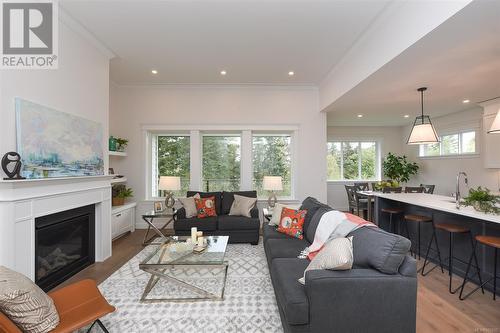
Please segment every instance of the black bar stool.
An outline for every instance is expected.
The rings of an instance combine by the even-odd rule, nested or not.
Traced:
[[[424,262],[423,266],[419,270],[424,277],[438,266],[436,264],[432,269],[425,273],[424,271],[428,261],[429,251],[432,246],[432,242],[434,241],[438,257],[439,265],[441,268],[442,273],[444,273],[440,252],[437,240],[436,231],[432,217],[414,214],[408,214],[404,216],[406,232],[411,242],[408,226],[408,222],[412,222],[417,223],[417,248],[414,254],[415,259],[418,253],[418,258],[420,261],[421,255],[421,225],[424,223],[431,223],[432,227],[432,236],[428,245]]]
[[[474,249],[474,240],[470,228],[463,226],[455,224],[447,223],[435,224],[435,228],[449,233],[449,253],[448,260],[449,282],[449,292],[454,295],[460,288],[461,290],[461,285],[456,288],[457,289],[452,289],[453,264],[454,260],[456,260],[466,264],[465,261],[458,258],[455,258],[453,253],[454,247],[454,238],[455,234],[468,234],[471,242],[472,249]],[[475,251],[473,251],[473,254],[475,262],[475,267],[477,271],[477,275],[479,276],[479,280],[481,281],[480,269]]]
[[[496,300],[496,282],[499,277],[497,275],[497,260],[498,250],[500,247],[500,237],[478,235],[475,237],[476,243],[474,247],[467,267],[466,272],[461,289],[460,296],[459,295],[460,300],[464,300],[479,289],[481,289],[484,295],[484,286],[488,283],[493,280],[493,300]],[[469,278],[468,277],[473,257],[476,256],[475,251],[478,242],[486,246],[494,247],[494,272],[493,277],[488,280],[484,282],[480,281],[480,285],[466,295],[462,297],[463,291],[466,283]]]
[[[396,207],[390,207],[386,208],[382,208],[381,211],[382,212],[389,214],[389,231],[393,233],[396,233],[396,225],[395,223],[393,227],[393,216],[396,215],[396,216],[403,213],[403,209]],[[400,193],[402,192],[402,188],[400,187],[384,187],[382,190],[383,193]]]

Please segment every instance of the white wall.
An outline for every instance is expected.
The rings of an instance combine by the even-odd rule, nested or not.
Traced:
[[[16,149],[14,97],[18,97],[91,120],[101,123],[104,131],[103,147],[107,149],[109,106],[109,57],[99,50],[93,42],[81,36],[76,27],[61,21],[59,25],[59,68],[55,70],[0,70],[0,155]],[[105,167],[107,172],[107,156],[105,156]]]
[[[471,128],[476,128],[478,131],[476,137],[478,141],[479,154],[471,157],[446,157],[422,158],[418,157],[418,146],[409,146],[405,145],[405,151],[408,156],[420,165],[419,175],[410,182],[414,184],[424,183],[436,185],[435,193],[439,194],[448,195],[455,192],[456,176],[459,171],[465,171],[468,175],[469,185],[472,187],[485,186],[494,191],[498,191],[499,185],[499,170],[493,169],[486,169],[483,162],[482,121],[483,109],[478,107],[467,111],[452,114],[437,118],[432,119],[437,131],[440,135],[448,132]],[[405,139],[411,128],[406,126],[403,138]],[[468,193],[462,183],[462,195]]]
[[[379,142],[380,148],[380,155],[382,159],[389,151],[398,154],[402,153],[404,143],[401,139],[403,130],[402,127],[390,127],[368,126],[329,126],[327,130],[327,135],[328,141],[341,140],[375,140]],[[348,205],[346,193],[344,186],[346,184],[350,184],[353,182],[329,181],[327,185],[327,190],[328,204],[338,209],[344,210],[348,210]]]
[[[294,125],[298,126],[296,182],[296,199],[301,200],[308,196],[314,196],[326,202],[326,115],[318,111],[318,96],[317,89],[306,87],[227,86],[165,86],[161,85],[137,86],[119,86],[112,83],[110,90],[110,134],[130,139],[127,158],[120,159],[113,157],[111,164],[115,171],[126,175],[129,181],[127,185],[134,189],[135,195],[134,200],[142,202],[139,206],[138,215],[142,210],[153,208],[150,202],[144,203],[146,197],[146,151],[143,145],[144,137],[141,128],[143,124],[176,125],[190,127],[198,125],[227,125],[248,126],[250,130],[253,125]]]

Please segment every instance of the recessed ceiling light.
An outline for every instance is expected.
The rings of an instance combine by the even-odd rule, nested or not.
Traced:
[[[362,114],[358,114],[357,116],[358,118],[362,118],[364,116]]]
[[[224,70],[223,70],[219,73],[224,76],[225,75],[228,73]]]
[[[462,102],[465,104],[469,103],[471,101],[468,99],[464,99]]]
[[[288,74],[290,76],[294,76],[295,73],[293,71],[289,71]]]
[[[409,115],[407,114],[403,116],[405,117],[403,118],[409,118]]]
[[[154,74],[158,74],[158,71],[155,69],[154,69],[150,71],[152,72],[150,73]]]

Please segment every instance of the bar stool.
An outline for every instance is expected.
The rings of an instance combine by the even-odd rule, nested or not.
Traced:
[[[389,231],[395,233],[396,233],[396,225],[395,223],[393,228],[393,222],[392,224],[393,218],[394,217],[392,216],[401,214],[404,212],[403,209],[396,207],[389,207],[387,208],[383,208],[382,207],[381,212],[388,213],[389,215]],[[382,190],[383,193],[400,193],[402,192],[402,188],[400,187],[384,187]]]
[[[432,236],[427,249],[425,258],[423,266],[419,270],[423,276],[425,276],[438,266],[436,264],[431,270],[426,273],[424,272],[427,264],[428,259],[429,251],[432,246],[432,242],[435,242],[439,263],[441,270],[444,273],[439,247],[437,242],[436,229],[432,217],[414,214],[408,214],[404,215],[405,225],[406,231],[409,239],[411,240],[408,227],[408,222],[412,222],[417,223],[417,250],[413,257],[417,258],[417,252],[419,261],[421,257],[421,225],[424,223],[431,223],[432,227]]]
[[[475,237],[476,243],[474,247],[467,267],[466,272],[461,289],[460,296],[459,295],[460,300],[464,300],[479,289],[481,289],[484,295],[484,286],[488,283],[493,280],[493,300],[496,300],[496,282],[499,277],[497,275],[497,262],[498,250],[500,247],[500,237],[478,235]],[[494,273],[493,277],[488,280],[484,282],[480,281],[480,285],[466,295],[462,297],[463,290],[468,279],[468,276],[472,261],[476,249],[477,243],[480,243],[486,246],[494,247]]]
[[[455,258],[453,254],[454,246],[454,238],[455,234],[468,234],[471,242],[472,249],[474,249],[474,240],[470,228],[463,226],[455,224],[447,223],[435,224],[435,228],[449,233],[449,253],[448,260],[449,282],[449,292],[454,295],[462,286],[457,287],[456,289],[452,290],[453,262],[455,260],[459,261],[465,264],[466,262],[458,258]],[[475,267],[477,271],[477,274],[479,277],[480,282],[481,280],[480,270],[478,262],[477,257],[473,250],[473,254],[475,262]]]

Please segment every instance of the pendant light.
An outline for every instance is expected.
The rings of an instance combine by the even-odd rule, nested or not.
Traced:
[[[419,91],[421,95],[421,115],[416,117],[410,134],[407,141],[407,144],[425,144],[436,143],[440,141],[430,119],[430,115],[424,115],[424,102],[423,97],[424,93],[427,89],[426,87],[422,87],[416,90]]]
[[[500,134],[500,110],[499,110],[488,132],[486,133],[491,134]]]

